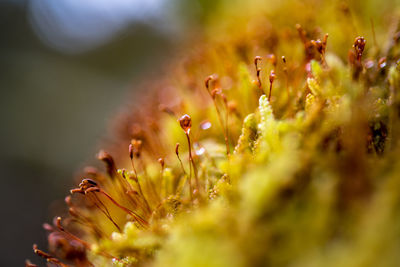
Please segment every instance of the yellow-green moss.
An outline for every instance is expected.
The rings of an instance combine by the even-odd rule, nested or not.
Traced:
[[[400,261],[400,168],[399,159],[400,117],[400,80],[397,15],[400,5],[397,1],[255,1],[223,2],[206,21],[204,33],[192,51],[188,50],[168,68],[168,74],[156,86],[158,95],[143,103],[143,110],[122,121],[124,131],[117,136],[112,150],[119,168],[125,167],[127,171],[93,175],[99,187],[113,197],[116,202],[141,216],[147,223],[142,223],[105,198],[100,191],[90,192],[68,204],[90,219],[105,235],[94,236],[93,226],[83,227],[72,220],[64,225],[74,235],[91,244],[86,249],[89,261],[96,266],[237,266],[397,266]],[[99,196],[122,231],[118,232],[114,224],[87,200],[92,193]],[[135,171],[129,162],[128,145],[131,138],[144,141],[140,156],[133,156]],[[360,61],[355,59],[353,44],[356,36],[364,36],[367,42]],[[326,53],[320,54],[310,40],[322,39],[329,32]],[[176,121],[185,113],[191,116],[190,133]],[[262,56],[259,63],[261,87],[257,81],[254,56]],[[268,95],[271,84],[269,76],[271,69],[276,73],[270,100]],[[193,163],[188,158],[189,148],[184,131],[190,138]],[[66,259],[69,264],[79,266],[80,260]],[[307,33],[302,41],[297,33],[303,30]],[[375,36],[372,35],[370,19],[373,20]],[[142,185],[143,195],[139,194],[139,186],[135,179]],[[224,134],[229,144],[227,153]],[[65,240],[70,243],[71,237],[66,235]],[[275,55],[276,63],[271,58],[270,53]],[[161,104],[161,111],[153,108]],[[280,59],[285,56],[286,64]]]

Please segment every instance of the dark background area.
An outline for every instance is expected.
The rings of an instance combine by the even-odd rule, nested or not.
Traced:
[[[32,244],[37,243],[40,248],[47,249],[46,234],[42,227],[43,222],[49,222],[60,207],[73,184],[74,173],[86,164],[95,161],[94,156],[100,146],[101,139],[107,135],[107,128],[113,116],[135,89],[133,85],[146,73],[146,77],[158,71],[154,66],[161,65],[164,60],[172,56],[177,43],[190,31],[191,27],[203,19],[207,6],[213,5],[212,1],[194,1],[190,4],[184,2],[174,1],[173,9],[164,11],[174,15],[184,14],[175,23],[173,32],[166,32],[144,22],[131,23],[105,42],[84,51],[74,52],[53,47],[39,38],[30,18],[30,5],[33,1],[8,1],[2,0],[0,4],[0,171],[1,186],[0,201],[1,210],[0,231],[0,266],[23,266],[26,258],[38,263],[42,262],[32,251]],[[50,15],[47,19],[49,26],[53,23]],[[184,24],[186,28],[178,28]]]

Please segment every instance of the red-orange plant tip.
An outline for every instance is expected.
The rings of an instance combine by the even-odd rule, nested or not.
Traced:
[[[133,144],[129,144],[129,155],[130,159],[133,159]]]
[[[269,77],[270,84],[271,83],[273,83],[276,77],[275,71],[273,70],[271,70]]]
[[[272,93],[272,89],[273,83],[276,77],[275,72],[274,70],[271,70],[269,77],[270,84],[270,88],[269,92],[268,101],[270,101]]]
[[[271,64],[272,64],[275,68],[277,64],[277,60],[275,55],[274,54],[270,54],[267,56]]]
[[[53,231],[54,229],[54,227],[47,223],[45,223],[42,225],[45,230],[48,231]]]
[[[64,198],[65,203],[69,206],[72,204],[71,200],[71,196],[69,195]]]
[[[34,264],[29,260],[26,260],[25,263],[25,267],[40,267],[38,265]]]
[[[59,260],[51,255],[39,249],[38,248],[36,244],[35,245],[34,243],[33,248],[34,253],[41,257],[45,259],[50,263],[52,263],[58,266],[64,267],[68,267],[68,265],[64,264]]]
[[[206,89],[209,90],[209,84],[212,79],[213,81],[213,76],[211,75],[205,78],[205,83],[204,81]]]
[[[162,168],[163,169],[164,169],[165,163],[164,158],[159,158],[158,161],[160,164]]]
[[[83,190],[84,191],[85,191],[90,188],[95,187],[99,186],[98,185],[97,182],[93,180],[88,178],[84,178],[79,185],[79,188]]]
[[[95,176],[99,174],[99,172],[97,168],[92,166],[86,166],[83,170],[84,173],[88,175],[91,175]]]
[[[179,119],[179,121],[180,125],[182,129],[183,129],[186,134],[189,134],[191,129],[192,123],[191,117],[189,115],[185,114]]]
[[[256,70],[256,74],[257,80],[254,80],[253,83],[259,87],[261,90],[262,88],[262,84],[260,75],[261,69],[258,64],[258,62],[262,60],[262,57],[258,56],[257,55],[254,59],[254,63]]]
[[[366,40],[362,37],[358,36],[360,37],[356,37],[353,45],[356,55],[356,57],[359,62],[361,61],[361,58],[365,48]]]
[[[105,163],[108,175],[112,178],[113,178],[116,176],[117,172],[117,170],[115,162],[112,156],[107,152],[103,150],[100,150],[97,155],[97,158]]]
[[[61,224],[61,219],[62,221],[61,217],[58,216],[56,219],[56,226],[62,231],[64,231],[64,229]]]
[[[142,148],[143,143],[142,140],[138,139],[132,139],[131,141],[131,145],[133,146],[129,146],[130,151],[130,155],[132,153],[135,157],[139,158],[141,156]]]
[[[254,63],[257,71],[259,69],[258,65],[258,61],[261,61],[262,59],[262,57],[260,56],[255,56],[254,59]]]

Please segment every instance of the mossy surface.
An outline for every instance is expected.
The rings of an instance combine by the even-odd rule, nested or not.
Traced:
[[[96,183],[84,182],[67,201],[72,216],[47,229],[65,236],[49,239],[51,253],[67,264],[79,266],[187,266],[397,266],[400,261],[400,123],[400,84],[398,14],[400,4],[396,1],[308,1],[250,1],[246,3],[222,2],[207,19],[204,34],[193,47],[172,63],[166,76],[145,86],[153,87],[156,92],[125,111],[117,121],[117,133],[108,153],[99,154],[99,158],[106,163],[107,171],[87,170],[85,176]],[[82,250],[86,252],[67,257],[65,251]],[[189,114],[191,126],[183,116]]]

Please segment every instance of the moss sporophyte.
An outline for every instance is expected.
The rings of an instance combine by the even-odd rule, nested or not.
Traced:
[[[388,0],[384,4],[378,1],[352,1],[346,2],[324,1],[284,1],[273,5],[261,2],[223,4],[209,17],[200,40],[172,63],[166,76],[145,84],[151,93],[127,108],[116,118],[114,139],[96,156],[105,166],[104,172],[92,167],[84,168],[79,184],[65,199],[68,213],[43,226],[48,232],[48,249],[43,250],[34,245],[34,253],[43,258],[52,266],[369,266],[397,266],[400,261],[400,161],[400,70],[399,19],[397,2]],[[25,266],[37,266],[28,260]]]

